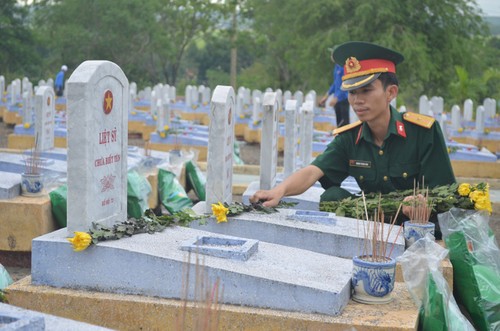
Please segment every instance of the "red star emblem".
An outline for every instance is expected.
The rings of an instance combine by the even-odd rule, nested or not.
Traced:
[[[112,110],[113,106],[113,95],[111,91],[110,90],[106,90],[104,96],[103,109],[105,114],[109,114]]]

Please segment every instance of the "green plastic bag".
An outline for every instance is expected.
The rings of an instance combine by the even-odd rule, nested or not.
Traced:
[[[191,188],[193,189],[196,195],[200,201],[205,201],[206,197],[206,193],[205,189],[206,181],[204,174],[201,171],[197,164],[192,161],[188,161],[186,164],[186,171],[187,185],[186,185],[189,189],[185,190],[187,191]]]
[[[51,201],[51,205],[52,213],[59,227],[63,228],[67,226],[67,185],[63,185],[50,192],[49,195]]]
[[[152,191],[151,186],[148,181],[145,177],[140,175],[137,171],[129,171],[127,174],[127,211],[128,217],[132,217],[137,219],[143,216],[145,210],[149,209],[148,203],[148,199],[149,195]]]
[[[184,189],[176,177],[172,172],[162,169],[160,169],[158,173],[158,188],[160,200],[162,204],[171,214],[193,206],[191,199],[189,199]]]
[[[450,252],[450,260],[453,266],[454,286],[454,294],[458,303],[462,305],[468,312],[476,329],[481,330],[500,330],[500,251],[493,234],[488,225],[489,218],[485,212],[479,212],[469,211],[453,208],[449,212],[438,215],[446,245]]]
[[[419,309],[419,317],[418,330],[446,331],[450,330],[457,331],[473,331],[474,329],[470,323],[462,314],[444,277],[440,268],[441,262],[448,255],[448,250],[435,243],[434,239],[430,234],[425,237],[420,239],[410,246],[398,260],[401,265],[405,282],[408,289]]]
[[[11,277],[7,271],[3,266],[4,265],[0,264],[0,290],[2,290],[6,288],[8,286],[13,283],[13,281]]]

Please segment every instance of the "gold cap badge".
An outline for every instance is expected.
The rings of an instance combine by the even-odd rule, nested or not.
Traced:
[[[361,66],[359,62],[356,58],[357,57],[350,57],[346,59],[345,65],[345,69],[347,73],[352,73],[360,70],[361,68]]]

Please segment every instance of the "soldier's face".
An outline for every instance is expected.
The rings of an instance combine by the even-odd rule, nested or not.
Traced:
[[[388,110],[390,101],[394,98],[397,93],[397,85],[391,85],[384,90],[382,82],[377,79],[369,84],[358,89],[349,91],[348,99],[356,114],[360,120],[369,122],[384,116],[390,115]]]

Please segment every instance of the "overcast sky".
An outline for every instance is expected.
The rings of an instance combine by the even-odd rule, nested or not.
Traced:
[[[500,17],[500,1],[498,0],[476,0],[479,6],[482,10],[484,12],[485,16],[496,16]]]

